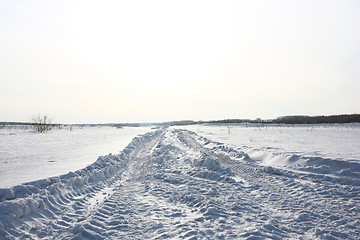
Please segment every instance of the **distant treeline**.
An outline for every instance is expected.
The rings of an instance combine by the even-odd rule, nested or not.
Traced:
[[[342,115],[321,116],[302,116],[304,115],[296,116],[288,116],[280,117],[274,120],[271,121],[274,123],[295,124],[308,124],[329,123],[345,123],[360,122],[360,114],[346,114]]]
[[[0,122],[0,125],[32,125],[32,123],[24,122]]]
[[[222,120],[204,121],[196,121],[188,120],[180,121],[164,122],[159,125],[182,125],[207,124],[226,124],[249,123],[262,123],[285,124],[310,124],[333,123],[347,123],[360,122],[360,114],[344,114],[342,115],[320,116],[306,116],[302,115],[288,116],[279,117],[275,119],[265,120],[258,118],[254,120],[248,119],[226,119]]]
[[[345,114],[341,115],[321,116],[306,116],[302,115],[288,116],[284,116],[269,120],[263,120],[259,118],[255,119],[256,120],[242,119],[231,119],[212,121],[204,122],[207,123],[262,123],[266,123],[289,124],[309,124],[332,123],[347,123],[360,122],[360,114]]]
[[[172,121],[160,123],[119,123],[97,124],[69,124],[69,126],[79,126],[83,127],[88,126],[108,126],[120,128],[125,127],[129,127],[152,126],[156,125],[169,126],[189,125],[202,124],[225,124],[248,123],[262,123],[285,124],[310,124],[333,123],[347,123],[360,122],[360,114],[344,114],[340,115],[320,116],[310,116],[300,115],[288,116],[284,116],[269,120],[265,120],[258,118],[254,120],[246,119],[230,119],[207,121],[196,121],[190,120]],[[6,125],[33,125],[33,123],[21,122],[0,122],[0,127]],[[55,126],[59,126],[63,124],[51,124]]]

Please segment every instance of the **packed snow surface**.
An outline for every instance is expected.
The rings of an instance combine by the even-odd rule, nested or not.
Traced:
[[[94,163],[82,169],[59,176],[35,181],[0,190],[0,239],[198,239],[357,239],[360,235],[360,180],[359,176],[360,166],[358,159],[328,158],[324,156],[303,156],[299,153],[291,160],[279,156],[282,162],[279,166],[264,164],[259,154],[256,160],[238,147],[208,139],[192,131],[176,128],[162,128],[134,138],[128,146],[118,154],[112,154],[101,157]],[[275,152],[275,158],[281,153]]]

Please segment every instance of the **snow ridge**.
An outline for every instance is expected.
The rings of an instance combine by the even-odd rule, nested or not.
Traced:
[[[341,181],[341,176],[330,176],[320,172],[300,171],[296,168],[280,168],[262,165],[244,152],[210,140],[186,130],[164,128],[135,138],[120,154],[101,157],[93,164],[83,169],[58,177],[36,181],[0,191],[0,239],[192,239],[356,239],[360,234],[360,187],[357,181],[357,175],[352,175],[349,181]]]
[[[356,161],[347,161],[340,159],[335,159],[319,157],[303,156],[296,154],[288,154],[276,153],[262,149],[258,149],[247,147],[242,147],[237,149],[246,153],[252,161],[256,161],[260,165],[267,167],[275,167],[284,170],[295,171],[299,173],[303,173],[327,181],[331,181],[335,183],[348,185],[359,186],[360,184],[360,162]]]
[[[108,187],[121,180],[121,173],[124,171],[129,160],[136,149],[148,139],[159,132],[145,134],[139,137],[135,137],[129,145],[118,155],[114,155],[100,156],[96,162],[85,168],[56,177],[35,181],[9,188],[0,189],[0,238],[5,233],[1,229],[16,226],[16,222],[23,218],[39,212],[48,208],[47,214],[51,216],[55,216],[70,207],[69,203],[74,204],[70,201],[81,201],[84,199],[88,199],[102,189]]]

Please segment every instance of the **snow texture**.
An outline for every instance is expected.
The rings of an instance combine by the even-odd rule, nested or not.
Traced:
[[[120,154],[101,157],[94,163],[77,171],[0,190],[0,239],[197,239],[357,239],[360,235],[360,205],[359,162],[328,163],[331,159],[319,157],[315,159],[299,156],[305,164],[283,168],[267,165],[263,165],[261,161],[252,159],[249,154],[225,144],[210,140],[191,131],[173,128],[164,128],[136,137]]]

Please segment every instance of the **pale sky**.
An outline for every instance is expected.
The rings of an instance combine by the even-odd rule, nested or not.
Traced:
[[[267,119],[285,115],[326,115],[348,113],[360,113],[360,0],[299,0],[195,1],[172,1],[168,0],[160,1],[75,1],[28,1],[0,0],[0,121],[30,121],[32,116],[38,113],[45,113],[53,117],[56,123],[157,122],[188,119],[197,120],[210,120],[236,118]]]

